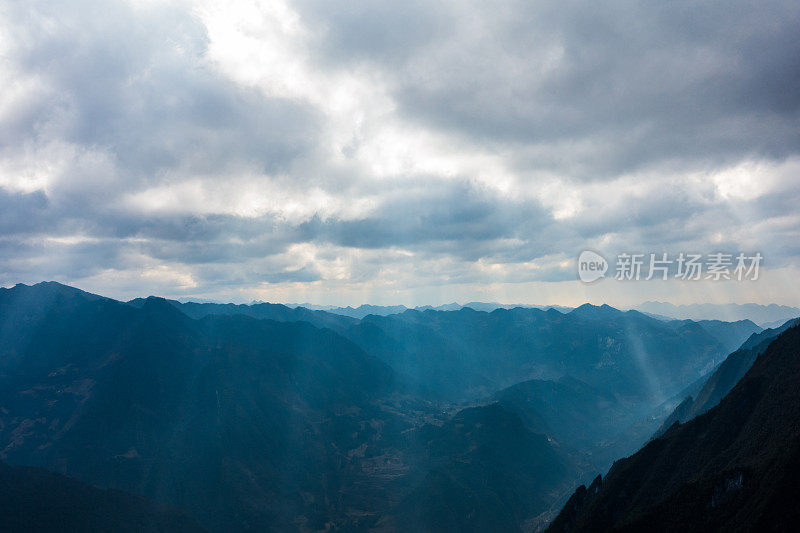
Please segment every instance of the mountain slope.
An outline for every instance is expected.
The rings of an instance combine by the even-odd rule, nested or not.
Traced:
[[[648,416],[651,412],[650,407],[621,400],[610,392],[598,389],[574,378],[564,377],[558,380],[532,380],[520,383],[496,393],[491,399],[519,416],[529,430],[545,435],[572,456],[575,462],[583,465],[585,470],[594,474],[606,471],[614,460],[637,449],[649,438],[658,422],[651,422]]]
[[[774,338],[798,321],[794,319],[787,322],[780,327],[752,334],[742,345],[739,349],[729,355],[718,369],[714,371],[694,397],[686,397],[663,423],[655,435],[659,436],[676,422],[685,422],[717,405],[722,398],[729,393],[750,368],[758,356],[767,348]]]
[[[625,419],[627,412],[626,406],[620,403],[613,394],[596,389],[576,379],[565,377],[555,381],[545,380],[532,380],[520,383],[496,393],[492,398],[508,409],[520,415],[526,426],[539,433],[546,434],[561,443],[576,446],[584,445],[602,439],[602,434],[611,432],[633,421]]]
[[[576,492],[550,527],[550,531],[792,531],[800,520],[800,508],[796,505],[800,492],[800,389],[800,327],[792,327],[776,338],[758,358],[744,377],[717,406],[684,425],[676,424],[663,436],[652,441],[634,455],[615,464],[604,480],[597,480],[588,491],[584,486]]]
[[[726,351],[731,352],[739,348],[742,343],[742,339],[747,339],[752,335],[761,332],[763,329],[750,320],[742,320],[729,322],[725,322],[717,320],[699,320],[698,324],[720,341]]]
[[[575,473],[563,453],[552,447],[545,436],[528,431],[516,414],[508,411],[499,404],[464,409],[441,427],[427,426],[419,432],[429,468],[427,475],[401,503],[396,512],[396,527],[403,531],[451,531],[455,532],[520,531],[524,522],[545,511]]]
[[[197,523],[182,512],[124,492],[100,489],[42,469],[16,466],[12,467],[0,462],[0,529],[8,533],[65,531],[80,532],[111,531],[122,532],[200,532],[204,531]]]

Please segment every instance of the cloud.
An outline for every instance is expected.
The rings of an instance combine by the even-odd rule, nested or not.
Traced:
[[[664,164],[682,167],[727,165],[749,157],[779,160],[795,153],[800,137],[796,127],[800,111],[800,67],[796,31],[800,8],[791,2],[747,3],[693,3],[624,2],[604,3],[504,2],[501,8],[477,3],[455,9],[452,14],[457,31],[447,34],[403,63],[397,71],[395,95],[405,111],[419,120],[486,143],[521,145],[519,165],[536,164],[583,179],[612,178],[618,174]]]
[[[761,251],[773,269],[798,267],[800,140],[800,51],[797,38],[800,6],[792,2],[617,2],[605,3],[521,2],[364,2],[345,5],[321,1],[156,2],[7,1],[0,14],[0,284],[53,278],[112,293],[252,299],[305,294],[380,299],[434,295],[515,295],[523,284],[546,292],[575,278],[574,259],[581,250],[661,252],[730,250]],[[594,289],[576,286],[558,293],[572,298]]]

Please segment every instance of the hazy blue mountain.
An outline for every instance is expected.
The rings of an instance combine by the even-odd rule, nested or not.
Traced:
[[[480,312],[467,308],[452,312],[414,311],[388,316],[368,316],[342,333],[369,353],[385,361],[397,371],[430,390],[452,399],[475,399],[487,396],[503,388],[528,379],[556,379],[564,375],[572,376],[600,389],[613,390],[615,394],[659,403],[675,394],[710,370],[729,353],[731,344],[738,345],[759,327],[745,323],[714,323],[712,327],[685,321],[663,322],[634,311],[623,312],[607,306],[598,307],[587,304],[565,314],[552,309],[545,311],[534,309],[498,309],[490,313]]]
[[[704,304],[676,305],[664,302],[655,302],[649,301],[635,307],[641,311],[680,319],[703,320],[718,320],[729,321],[750,320],[763,327],[774,327],[778,321],[782,323],[792,318],[800,317],[800,308],[773,304],[763,305],[751,303],[743,304]]]
[[[355,308],[350,306],[344,307],[329,307],[325,310],[331,313],[342,315],[354,318],[361,319],[370,314],[381,315],[388,315],[405,312],[408,308],[402,305],[392,306],[384,306],[363,304]]]
[[[793,531],[800,520],[800,509],[797,505],[800,489],[797,480],[800,475],[800,386],[800,327],[791,327],[776,338],[756,360],[746,374],[717,406],[683,425],[676,423],[662,436],[652,441],[634,455],[616,462],[605,479],[598,478],[588,489],[584,486],[579,488],[550,527],[550,531]]]
[[[360,319],[370,315],[386,316],[401,313],[411,309],[403,305],[375,305],[365,304],[355,307],[322,306],[310,304],[285,304],[289,307],[294,308],[303,307],[313,310],[319,310]],[[464,308],[468,308],[478,311],[490,312],[499,309],[512,309],[517,307],[547,310],[552,308],[562,312],[570,312],[572,308],[554,305],[503,304],[495,302],[469,302],[463,305],[455,302],[436,306],[426,305],[414,307],[413,310],[420,311],[432,310],[437,311],[456,311]],[[253,302],[255,304],[264,302]]]
[[[761,327],[765,329],[772,329],[777,328],[781,326],[787,322],[787,320],[775,320],[777,321],[768,322],[761,324]]]
[[[12,467],[0,462],[0,530],[10,533],[50,533],[55,531],[88,532],[107,531],[136,533],[185,532],[199,533],[205,530],[194,520],[181,511],[164,505],[157,504],[142,497],[120,491],[100,489],[42,469],[18,466]]]
[[[281,304],[263,303],[247,305],[243,304],[231,304],[188,302],[184,303],[174,300],[165,300],[188,316],[197,319],[208,316],[225,315],[223,316],[241,315],[253,318],[273,320],[281,322],[290,322],[303,321],[308,322],[318,327],[327,327],[337,330],[343,330],[357,321],[339,314],[316,310],[310,310],[302,307],[292,308]],[[143,305],[146,299],[138,298],[127,303],[137,308]]]
[[[716,338],[724,347],[729,352],[738,349],[742,342],[742,339],[746,339],[753,335],[762,331],[762,328],[750,320],[743,320],[728,322],[716,320],[698,320],[697,323]]]
[[[421,311],[456,311],[462,309],[464,306],[456,302],[451,302],[453,303],[438,305],[439,306],[426,305],[415,307],[414,310]]]
[[[503,304],[495,302],[468,302],[462,306],[479,311],[483,311],[490,312],[499,309],[513,309],[518,307],[523,308],[530,308],[544,310],[554,309],[560,312],[565,313],[569,312],[574,308],[562,306],[554,305],[515,304]]]

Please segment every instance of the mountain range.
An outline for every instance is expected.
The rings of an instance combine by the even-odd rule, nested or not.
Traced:
[[[402,313],[408,310],[425,311],[429,310],[436,311],[454,311],[467,308],[479,311],[491,312],[497,309],[532,308],[544,310],[553,309],[563,312],[568,312],[573,308],[555,305],[504,304],[493,302],[469,302],[464,304],[452,303],[435,306],[427,305],[410,308],[403,305],[377,305],[363,304],[357,307],[348,306],[344,307],[338,306],[324,306],[305,303],[301,304],[288,302],[287,306],[293,308],[302,308],[325,311],[335,314],[361,319],[369,315],[385,316]],[[258,304],[264,302],[252,302]]]
[[[775,328],[790,319],[800,317],[800,307],[795,307],[775,304],[765,305],[751,303],[741,304],[700,304],[676,305],[665,302],[654,302],[650,301],[639,305],[635,308],[647,313],[675,319],[739,321],[740,320],[750,320],[765,328]]]
[[[795,307],[775,304],[765,305],[752,303],[740,304],[699,304],[677,305],[666,302],[648,301],[630,308],[664,320],[680,319],[703,320],[739,321],[749,320],[764,328],[775,328],[792,318],[800,317],[800,307]],[[320,310],[340,315],[361,319],[370,314],[384,316],[402,313],[410,309],[420,311],[432,310],[437,311],[453,311],[467,308],[479,311],[491,312],[497,309],[532,308],[544,310],[555,309],[566,314],[575,308],[556,305],[505,304],[494,302],[469,302],[464,304],[454,303],[435,306],[426,305],[410,308],[403,305],[373,305],[365,304],[357,307],[290,303],[285,305],[292,308],[302,307],[311,310]],[[264,302],[252,302],[256,304]]]
[[[654,435],[669,416],[685,422],[724,396],[769,343],[790,327],[765,331],[751,321],[726,322],[658,319],[639,312],[586,304],[568,312],[531,308],[437,311],[431,309],[356,318],[325,311],[262,303],[247,305],[181,302],[154,297],[121,302],[55,283],[0,289],[0,453],[21,490],[31,486],[56,499],[69,486],[80,524],[103,524],[116,517],[138,530],[207,529],[211,531],[521,531],[545,528],[576,488],[605,472],[614,460],[633,453]],[[686,409],[687,390],[704,408]],[[119,510],[94,517],[88,510],[97,507]],[[10,491],[0,505],[15,504]],[[136,522],[144,514],[152,517],[151,522]],[[50,520],[64,512],[55,506]]]

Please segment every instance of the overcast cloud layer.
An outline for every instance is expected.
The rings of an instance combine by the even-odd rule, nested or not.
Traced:
[[[0,4],[0,285],[54,279],[121,298],[150,294],[243,301],[254,299],[332,303],[440,303],[447,300],[574,304],[587,299],[622,304],[655,298],[675,301],[754,301],[798,304],[800,263],[800,7],[798,2],[505,2],[330,2],[321,0],[234,2],[7,1]],[[760,251],[766,259],[763,279],[749,283],[619,283],[609,279],[588,287],[575,281],[575,257],[585,248],[603,252]]]

